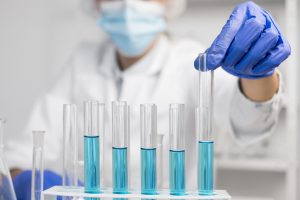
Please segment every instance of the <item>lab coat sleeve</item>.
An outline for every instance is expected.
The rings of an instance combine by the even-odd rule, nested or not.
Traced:
[[[271,99],[265,102],[256,102],[252,101],[245,96],[240,90],[238,81],[234,89],[234,93],[233,98],[231,102],[232,103],[230,111],[230,125],[232,130],[230,131],[234,136],[233,138],[239,143],[243,145],[250,145],[258,142],[269,137],[274,131],[276,127],[282,105],[283,97],[283,85],[282,78],[279,72],[277,72],[280,82],[279,90]]]

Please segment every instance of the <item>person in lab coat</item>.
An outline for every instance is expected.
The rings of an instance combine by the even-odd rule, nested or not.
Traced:
[[[246,2],[236,7],[222,30],[208,50],[196,41],[190,39],[174,40],[166,34],[166,23],[172,12],[170,8],[183,0],[126,0],[122,1],[98,0],[93,0],[94,7],[100,14],[98,24],[104,32],[108,34],[108,39],[99,43],[82,43],[74,53],[55,85],[43,96],[38,101],[23,132],[14,140],[9,142],[7,150],[9,162],[14,178],[14,186],[19,199],[28,199],[30,195],[30,171],[25,171],[31,168],[31,129],[42,129],[47,131],[45,142],[45,179],[46,187],[60,183],[61,179],[57,173],[61,173],[62,163],[62,105],[66,103],[76,103],[79,107],[79,133],[82,139],[82,104],[84,100],[93,99],[106,103],[106,130],[102,137],[104,138],[103,147],[102,186],[110,187],[112,183],[111,172],[111,102],[115,100],[125,100],[131,107],[131,119],[132,123],[130,140],[131,172],[131,188],[140,188],[139,156],[140,154],[139,105],[143,103],[155,103],[158,107],[158,132],[164,135],[163,145],[164,151],[164,158],[168,158],[168,109],[170,103],[185,103],[186,120],[187,188],[192,189],[197,188],[196,173],[196,143],[197,139],[194,122],[194,110],[197,105],[197,72],[192,65],[198,66],[197,60],[193,63],[199,52],[208,52],[207,62],[209,69],[215,70],[214,113],[215,133],[227,135],[227,138],[246,145],[262,140],[271,134],[277,122],[282,100],[282,79],[276,68],[290,55],[291,49],[271,15],[253,2]],[[168,171],[165,167],[160,187],[168,188]],[[80,159],[82,159],[83,152],[81,143]],[[164,166],[168,165],[168,159],[164,159]]]

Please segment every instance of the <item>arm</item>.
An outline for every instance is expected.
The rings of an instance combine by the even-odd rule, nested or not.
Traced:
[[[269,77],[265,80],[261,79],[256,80],[249,85],[250,95],[243,91],[241,85],[242,79],[236,80],[236,84],[233,95],[231,98],[230,104],[229,119],[230,119],[229,124],[230,131],[238,143],[244,145],[250,145],[258,142],[269,137],[273,133],[277,126],[279,118],[279,114],[283,105],[284,93],[284,83],[281,76],[279,70],[276,74]],[[272,77],[276,77],[278,85],[278,89],[273,93],[269,88],[273,88]],[[259,87],[257,92],[252,88],[255,88],[254,83]],[[269,85],[265,85],[261,87],[259,83],[271,84]],[[258,80],[262,81],[257,83]],[[270,79],[269,82],[266,80]]]
[[[282,79],[274,70],[290,55],[291,51],[290,46],[270,13],[252,2],[246,2],[236,7],[220,33],[214,41],[210,48],[206,50],[207,56],[207,67],[212,70],[220,67],[228,73],[239,78],[230,104],[230,124],[233,132],[238,138],[246,143],[252,142],[271,134],[276,126],[279,116],[281,106],[282,92]],[[196,69],[199,65],[197,58],[195,62]]]
[[[255,102],[264,102],[269,100],[275,95],[279,88],[279,79],[277,73],[274,73],[274,74],[268,77],[263,78],[254,80],[241,78],[239,82],[241,91],[246,97]]]
[[[17,175],[21,173],[23,171],[19,168],[14,168],[10,170],[11,176],[13,180]]]

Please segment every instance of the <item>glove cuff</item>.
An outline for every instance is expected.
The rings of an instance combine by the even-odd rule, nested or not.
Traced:
[[[232,70],[228,68],[222,67],[222,69],[231,74],[237,77],[242,78],[256,80],[254,79],[259,79],[271,76],[271,74],[272,76],[275,70],[274,69],[264,74],[258,75],[253,74],[253,75],[244,74],[238,73],[234,70]]]

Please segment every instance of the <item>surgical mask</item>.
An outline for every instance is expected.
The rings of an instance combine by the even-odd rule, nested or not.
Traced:
[[[157,2],[144,1],[138,0],[118,0],[114,1],[105,1],[101,3],[100,7],[101,11],[101,15],[98,23],[103,29],[111,38],[117,47],[121,54],[131,57],[137,56],[143,54],[146,50],[152,43],[158,34],[166,30],[166,22],[164,16],[164,6]]]

